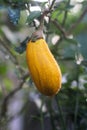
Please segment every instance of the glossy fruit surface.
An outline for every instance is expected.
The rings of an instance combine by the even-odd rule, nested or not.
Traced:
[[[38,90],[43,94],[48,96],[52,96],[56,94],[60,90],[61,86],[61,78],[62,80],[61,72],[60,68],[53,56],[49,49],[47,44],[45,40],[43,39],[39,39],[34,42],[30,41],[27,45],[26,54],[26,58],[28,66],[30,73],[31,76]]]

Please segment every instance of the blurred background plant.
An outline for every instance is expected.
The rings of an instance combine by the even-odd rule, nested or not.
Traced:
[[[42,0],[44,1],[38,0],[0,0],[0,130],[34,130],[87,130],[87,0]],[[62,87],[60,92],[55,96],[51,98],[43,95],[38,92],[28,72],[28,69],[26,64],[25,51],[27,41],[34,31],[40,25],[41,15],[46,12],[44,19],[44,36],[54,56],[60,65],[63,77],[62,80]]]

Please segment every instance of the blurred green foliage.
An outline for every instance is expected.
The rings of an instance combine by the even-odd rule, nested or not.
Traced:
[[[39,130],[37,126],[38,122],[41,122],[41,130],[46,130],[45,118],[49,118],[50,122],[48,123],[51,127],[50,130],[87,130],[87,1],[83,0],[82,2],[78,1],[72,2],[72,0],[53,1],[54,3],[51,10],[49,10],[50,4],[50,2],[41,2],[29,0],[1,0],[0,3],[0,110],[2,110],[2,102],[5,97],[14,89],[18,87],[18,84],[21,78],[24,80],[23,89],[23,90],[27,96],[24,96],[24,103],[30,100],[28,96],[32,93],[37,94],[39,98],[42,103],[40,110],[38,109],[41,113],[33,115],[30,116],[35,118],[31,118],[36,125],[35,130]],[[25,52],[26,48],[26,44],[29,38],[40,23],[41,16],[46,8],[47,11],[47,6],[49,11],[46,15],[44,19],[44,32],[45,38],[54,56],[60,65],[63,77],[62,82],[62,87],[60,91],[56,96],[51,99],[42,95],[36,90],[32,80],[28,77],[24,78],[24,75],[28,70],[26,63]],[[0,121],[0,129],[4,130],[9,123],[4,122],[9,118],[3,117],[5,121]],[[24,115],[28,115],[33,112],[29,112],[28,106],[24,105],[23,108],[22,113],[28,113]],[[33,125],[28,124],[28,120],[26,117],[26,126],[26,130],[31,126],[31,130],[34,130]],[[45,113],[42,111],[42,107],[45,103],[47,110]],[[37,5],[39,7],[38,11],[35,10]],[[34,108],[31,102],[29,107]],[[43,98],[45,98],[45,102],[43,104]],[[5,109],[4,114],[8,111]],[[35,7],[33,12],[32,9],[33,7]],[[10,105],[6,103],[7,107]],[[35,100],[34,96],[32,100]],[[37,119],[37,124],[35,121]],[[37,118],[39,117],[40,121]],[[37,111],[35,111],[35,109],[33,113]]]

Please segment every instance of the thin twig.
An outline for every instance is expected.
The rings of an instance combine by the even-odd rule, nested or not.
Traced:
[[[64,26],[65,25],[68,14],[68,10],[65,10],[64,15],[63,21],[62,22],[62,26]],[[67,7],[70,3],[70,0],[68,0],[67,5]]]
[[[72,25],[67,32],[67,35],[70,35],[75,28],[76,30],[76,28],[82,20],[87,13],[87,7],[86,7],[76,22],[73,24]]]
[[[21,76],[20,82],[17,88],[16,88],[9,93],[4,99],[2,105],[1,114],[1,118],[5,116],[7,104],[9,99],[17,92],[22,88],[26,80],[27,77],[28,79],[29,73],[26,73],[22,78]]]
[[[10,56],[10,60],[17,66],[18,66],[18,68],[21,74],[25,72],[24,71],[20,66],[18,62],[17,58],[12,52],[10,49],[10,47],[6,45],[4,41],[0,38],[0,44],[5,48],[7,52]]]
[[[49,9],[50,10],[52,10],[54,4],[56,0],[53,0]]]
[[[44,97],[42,100],[40,111],[41,118],[40,116],[41,124],[41,126],[42,130],[44,130],[44,118],[42,109],[44,104]]]
[[[0,43],[7,51],[10,55],[10,57],[13,57],[11,58],[14,64],[17,64],[16,56],[14,55],[13,54],[10,49],[0,37]]]
[[[57,130],[55,123],[54,116],[53,115],[52,102],[52,98],[49,98],[48,104],[48,108],[50,116],[51,126],[52,124],[52,130]]]
[[[62,26],[64,26],[66,22],[68,12],[67,9],[64,13],[64,17],[62,22]]]
[[[2,91],[4,98],[7,94],[6,88],[5,87],[3,83],[3,81],[0,77],[1,86],[0,84]]]
[[[50,20],[60,31],[64,37],[65,38],[66,38],[72,33],[75,28],[76,30],[76,28],[82,20],[86,14],[87,13],[87,9],[86,7],[78,19],[74,24],[72,24],[68,31],[64,30],[64,29],[61,24],[59,24],[58,20],[54,19],[55,20]]]
[[[60,23],[55,19],[56,20],[51,20],[51,21],[60,31],[63,35],[65,37],[66,37],[66,33],[64,29],[61,25],[62,24],[58,24]]]
[[[63,114],[59,101],[58,97],[56,95],[55,98],[57,105],[60,115],[61,122],[60,120],[61,124],[61,126],[62,130],[66,130],[66,127]]]
[[[75,106],[74,119],[74,130],[78,129],[76,128],[77,126],[77,119],[79,106],[79,91],[78,93],[79,87],[79,67],[81,66],[77,65],[77,80],[76,78],[77,84],[77,89],[76,102]]]

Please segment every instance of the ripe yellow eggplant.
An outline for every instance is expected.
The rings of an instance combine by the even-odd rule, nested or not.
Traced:
[[[34,43],[33,41],[29,41],[28,45],[27,43],[26,54],[26,58],[28,66],[30,73],[31,76],[38,90],[43,94],[47,96],[52,96],[56,94],[60,90],[61,86],[61,81],[62,77],[60,68],[53,56],[51,52],[48,47],[47,43],[46,42],[43,38],[39,38],[41,39],[37,39]]]

